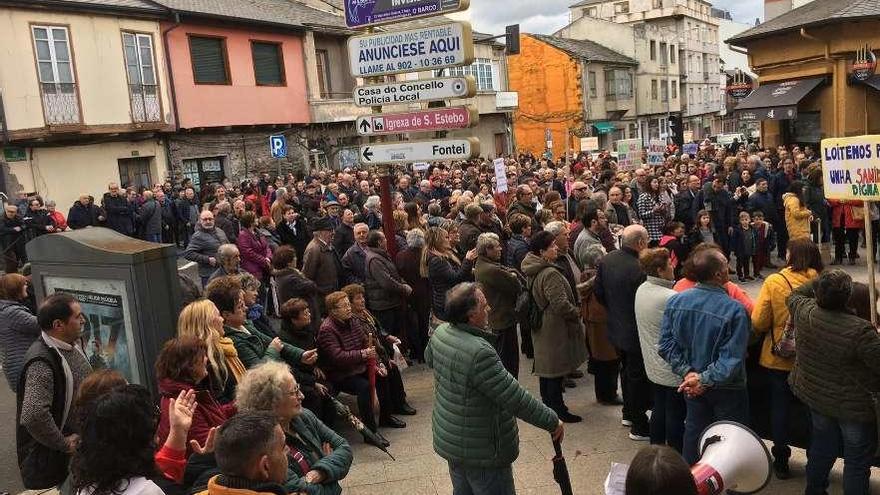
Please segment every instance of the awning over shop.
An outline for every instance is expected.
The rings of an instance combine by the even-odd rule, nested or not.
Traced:
[[[617,129],[612,123],[608,122],[597,122],[592,124],[592,125],[596,130],[598,134],[607,134]]]
[[[797,117],[797,104],[812,91],[824,82],[824,77],[794,80],[765,84],[760,86],[749,96],[741,101],[735,110],[741,120],[774,120],[793,119]]]
[[[863,84],[867,85],[879,91],[880,91],[880,75],[875,74],[871,77],[863,82]]]

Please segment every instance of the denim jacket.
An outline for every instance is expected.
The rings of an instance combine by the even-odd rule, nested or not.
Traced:
[[[751,325],[749,316],[741,304],[729,297],[724,289],[709,285],[699,284],[694,288],[671,297],[668,301],[661,327],[659,354],[670,364],[673,371],[683,377],[692,370],[700,374],[701,385],[720,388],[745,388],[746,378],[744,362]]]

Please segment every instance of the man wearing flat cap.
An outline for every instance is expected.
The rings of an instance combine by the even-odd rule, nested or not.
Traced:
[[[324,298],[329,294],[339,290],[340,286],[339,280],[342,273],[340,255],[336,251],[331,243],[333,235],[333,224],[326,216],[315,219],[313,227],[313,238],[306,248],[303,257],[303,266],[302,271],[305,276],[317,284],[319,308],[322,317],[326,315],[326,311]]]

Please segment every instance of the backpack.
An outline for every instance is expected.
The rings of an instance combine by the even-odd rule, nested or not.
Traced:
[[[516,309],[517,313],[521,315],[523,320],[527,322],[532,332],[539,330],[542,325],[543,312],[546,308],[541,308],[536,299],[533,292],[534,282],[543,271],[549,268],[555,268],[551,265],[543,268],[537,273],[532,281],[527,281],[526,290],[521,292],[518,298]]]
[[[782,336],[780,340],[776,342],[775,333],[771,328],[770,334],[771,338],[771,353],[777,357],[789,359],[794,358],[796,354],[796,329],[791,314],[784,323]],[[785,276],[780,273],[778,275],[785,280],[790,289],[789,295],[793,290],[792,286]]]

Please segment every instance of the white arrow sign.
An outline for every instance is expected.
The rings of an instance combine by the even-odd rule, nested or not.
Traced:
[[[410,72],[426,71],[448,67],[467,65],[473,62],[474,52],[472,30],[470,24],[465,22],[456,22],[403,31],[378,33],[351,37],[348,41],[351,73],[356,77],[365,77]]]
[[[384,105],[443,100],[454,98],[468,98],[476,95],[476,84],[473,76],[463,76],[420,80],[361,86],[356,87],[353,92],[354,105],[365,107]]]
[[[365,164],[419,162],[430,162],[442,160],[465,160],[479,156],[479,140],[475,138],[462,138],[460,139],[450,139],[426,141],[406,141],[391,143],[373,143],[360,146],[360,163]]]

